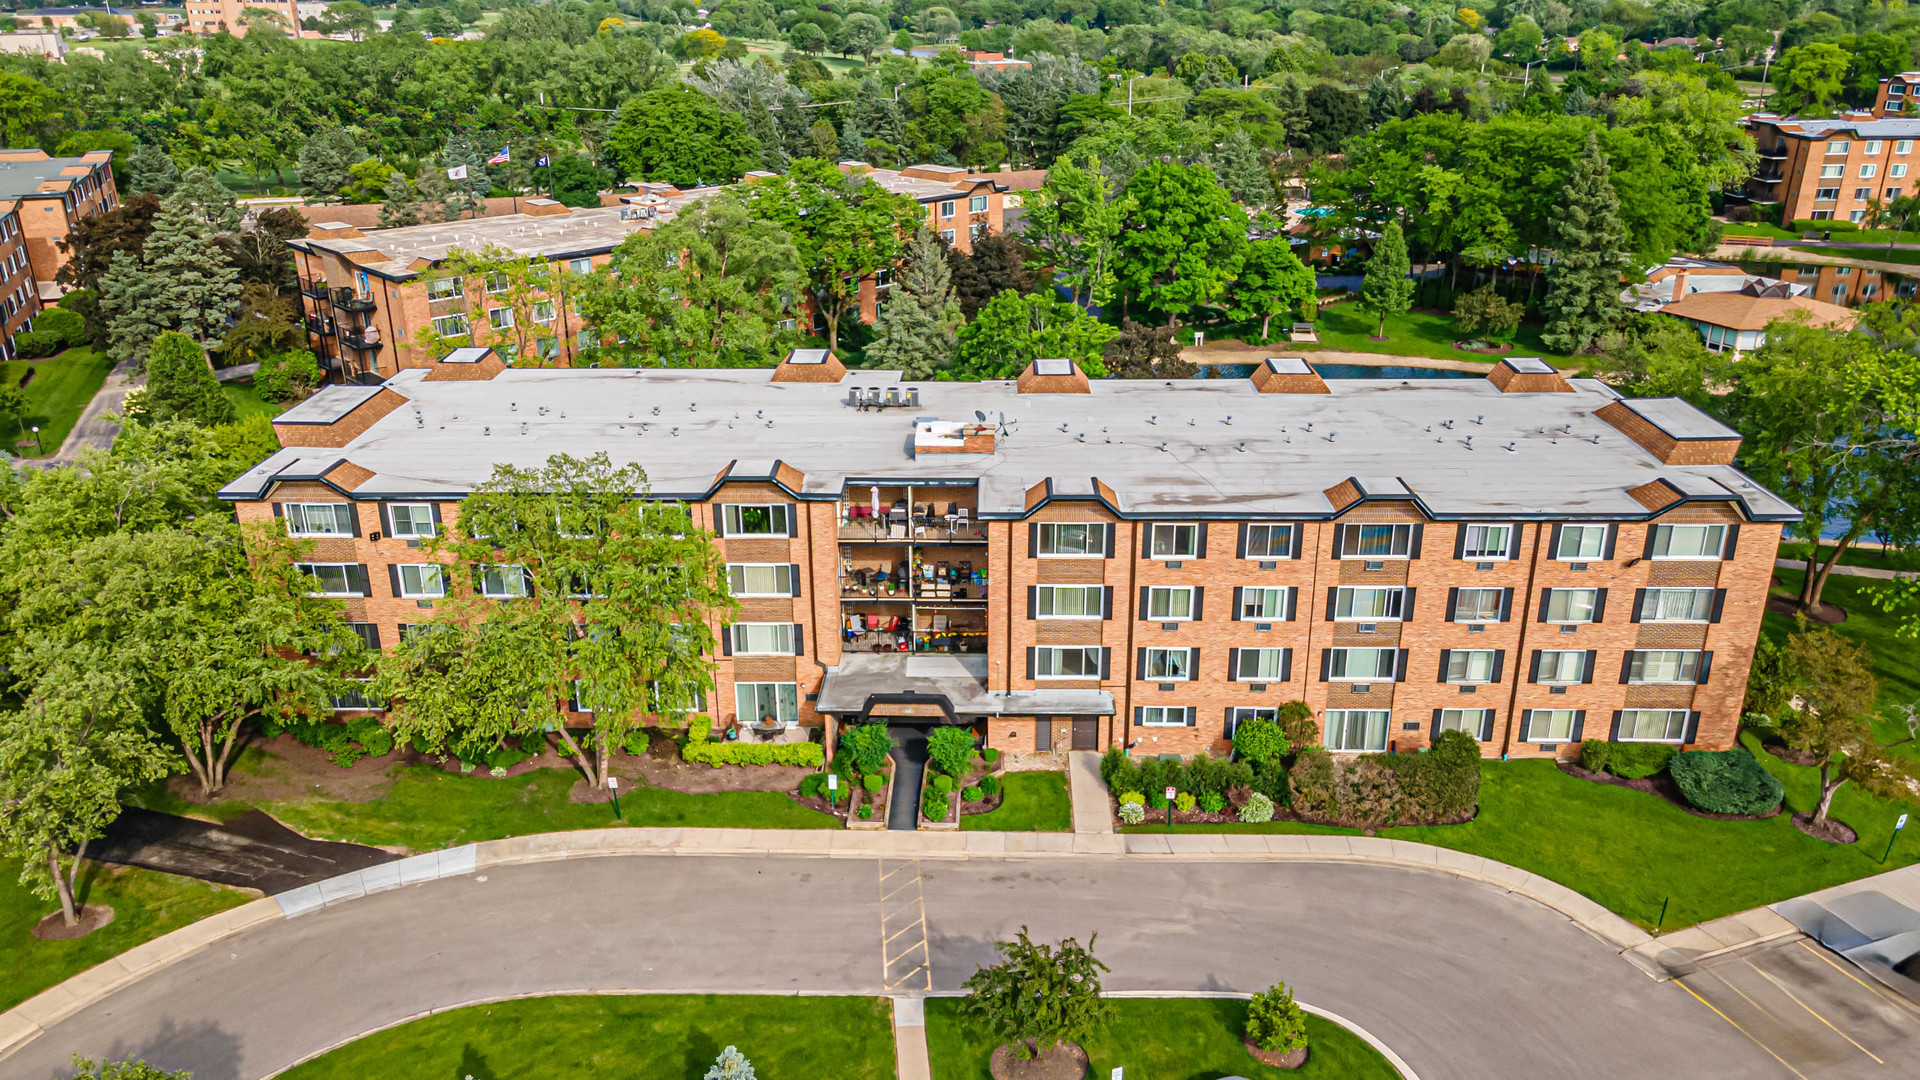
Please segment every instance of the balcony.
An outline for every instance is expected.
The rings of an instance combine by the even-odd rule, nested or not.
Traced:
[[[303,281],[300,288],[301,294],[305,297],[317,300],[328,300],[330,295],[329,288],[325,280],[319,281]]]
[[[1762,147],[1757,150],[1758,156],[1764,159],[1777,160],[1785,160],[1789,155],[1785,144],[1774,147]]]
[[[1785,179],[1781,173],[1775,172],[1768,174],[1757,174],[1751,178],[1751,182],[1763,184],[1777,184],[1781,182]]]
[[[373,312],[376,306],[371,299],[357,296],[352,289],[344,288],[334,288],[332,292],[332,301],[335,307],[343,311],[359,313]]]
[[[308,316],[305,320],[306,328],[310,334],[322,337],[330,337],[336,335],[336,324],[332,318],[323,316]]]
[[[338,337],[343,345],[364,352],[376,352],[384,346],[378,327],[367,327],[362,329],[353,329],[345,330]]]

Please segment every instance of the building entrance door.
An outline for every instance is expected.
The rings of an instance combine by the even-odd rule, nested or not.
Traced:
[[[1097,750],[1099,722],[1098,718],[1088,717],[1073,719],[1071,749],[1076,750]]]

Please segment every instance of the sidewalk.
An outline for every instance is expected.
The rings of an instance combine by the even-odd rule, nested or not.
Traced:
[[[1831,568],[1831,574],[1837,576],[1856,577],[1883,580],[1891,580],[1903,577],[1915,577],[1913,572],[1879,568],[1854,566],[1839,564]],[[1806,567],[1805,561],[1800,559],[1776,558],[1775,563],[1776,568],[1803,571]]]
[[[1105,787],[1100,778],[1099,763],[1100,755],[1093,751],[1070,751],[1068,755],[1068,768],[1072,809],[1073,832],[1084,835],[1104,835],[1113,833],[1113,823]]]

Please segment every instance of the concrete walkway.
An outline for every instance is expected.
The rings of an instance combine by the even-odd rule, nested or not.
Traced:
[[[924,1001],[923,996],[899,996],[891,999],[895,1041],[897,1080],[931,1080],[931,1067],[926,1035]]]
[[[1910,571],[1898,571],[1890,569],[1854,566],[1842,564],[1833,566],[1831,575],[1886,580],[1916,576]],[[1805,561],[1800,559],[1776,558],[1775,563],[1776,568],[1803,571],[1807,568]]]
[[[1094,751],[1070,751],[1068,755],[1068,769],[1074,833],[1084,835],[1106,835],[1114,832],[1107,791],[1100,777],[1099,766],[1100,754]]]

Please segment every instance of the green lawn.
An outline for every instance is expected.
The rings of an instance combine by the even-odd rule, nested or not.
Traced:
[[[0,860],[0,1009],[7,1009],[61,981],[146,941],[250,900],[244,892],[204,882],[151,871],[89,863],[82,867],[80,890],[83,901],[111,906],[116,914],[113,923],[85,937],[68,941],[40,941],[29,934],[42,917],[59,909],[57,902],[42,900],[18,883],[19,863]]]
[[[1886,867],[1877,864],[1899,811],[1918,807],[1884,805],[1843,787],[1836,797],[1832,815],[1860,831],[1860,844],[1833,846],[1797,831],[1786,814],[1757,821],[1721,821],[1692,816],[1652,794],[1572,778],[1547,761],[1483,762],[1479,815],[1463,825],[1385,828],[1379,835],[1470,852],[1537,873],[1579,892],[1649,930],[1659,921],[1663,901],[1671,902],[1662,928],[1671,930],[1920,861],[1920,832],[1903,833]],[[1175,825],[1175,831],[1330,833],[1354,834],[1355,830],[1274,821],[1266,825]],[[1767,756],[1763,759],[1774,772],[1790,777],[1788,806],[1796,811],[1812,808],[1805,791],[1813,770],[1784,765]],[[1167,827],[1143,825],[1125,831],[1151,833]]]
[[[46,456],[55,454],[87,405],[100,389],[113,365],[111,358],[84,347],[69,350],[38,361],[15,360],[0,364],[0,378],[11,384],[18,384],[31,368],[34,377],[25,387],[29,413],[17,426],[11,417],[0,421],[0,436],[10,448],[23,439],[29,444],[17,451],[23,456]],[[39,426],[39,450],[35,448],[30,427]]]
[[[510,778],[451,773],[426,765],[397,765],[393,785],[383,796],[362,802],[310,799],[258,803],[262,810],[306,836],[424,852],[475,841],[545,832],[620,826],[800,828],[840,828],[838,820],[802,806],[782,793],[751,791],[695,795],[646,786],[623,787],[620,802],[623,820],[616,819],[611,804],[583,804],[571,802],[568,793],[580,775],[572,769],[540,769]],[[151,809],[219,817],[239,813],[247,806],[227,799],[211,808],[192,807],[156,788],[148,788],[136,801]],[[268,774],[274,764],[269,760],[253,766]]]
[[[1869,548],[1851,545],[1841,557],[1840,565],[1904,571],[1920,571],[1920,551],[1912,550]],[[1778,551],[1779,558],[1804,559],[1807,551],[1805,542],[1783,541]],[[1822,558],[1829,557],[1833,549],[1831,544],[1822,543],[1820,553]]]
[[[1897,248],[1890,250],[1883,245],[1851,245],[1843,247],[1795,247],[1790,250],[1797,252],[1832,257],[1904,264],[1920,264],[1920,250]]]
[[[264,401],[259,397],[250,378],[220,384],[222,392],[233,405],[236,421],[256,415],[274,417],[284,411],[285,406]]]
[[[1154,999],[1117,998],[1114,1021],[1100,1034],[1084,1043],[1092,1062],[1089,1076],[1103,1080],[1122,1067],[1127,1080],[1205,1080],[1233,1073],[1254,1080],[1281,1080],[1292,1076],[1304,1080],[1395,1080],[1400,1074],[1365,1041],[1335,1023],[1308,1015],[1309,1060],[1303,1068],[1291,1072],[1261,1065],[1245,1052],[1242,1040],[1247,1002],[1233,999]],[[999,1041],[966,1012],[964,998],[934,998],[926,1001],[927,1036],[934,1080],[991,1080],[987,1062]]]
[[[1900,618],[1879,611],[1872,603],[1871,592],[1885,584],[1876,580],[1830,575],[1821,595],[1825,602],[1840,606],[1849,614],[1846,621],[1835,626],[1841,634],[1872,649],[1875,659],[1874,669],[1880,680],[1879,704],[1882,717],[1875,724],[1876,733],[1884,744],[1909,738],[1904,721],[1893,719],[1895,706],[1920,701],[1920,642],[1896,636]],[[1766,614],[1761,631],[1776,642],[1793,630],[1793,621],[1783,615]],[[1783,585],[1773,592],[1796,596],[1804,578],[1803,571],[1779,569],[1774,572]],[[1920,757],[1920,742],[1903,742],[1904,751]]]
[[[961,817],[961,829],[972,831],[1072,831],[1072,818],[1066,773],[1053,771],[1010,772],[1002,777],[1004,799],[999,807],[985,814]]]
[[[1729,223],[1723,233],[1728,236],[1767,236],[1777,240],[1802,241],[1806,232],[1824,232],[1831,229],[1835,241],[1845,243],[1855,242],[1868,246],[1876,241],[1883,246],[1891,237],[1898,243],[1920,243],[1920,232],[1906,231],[1893,236],[1890,230],[1872,230],[1849,228],[1847,222],[1828,222],[1816,223],[1819,227],[1785,229],[1767,223],[1752,222],[1748,223]]]
[[[1370,340],[1378,321],[1348,302],[1322,307],[1314,321],[1321,349],[1466,361],[1492,365],[1501,357],[1458,350],[1451,344],[1464,336],[1455,327],[1451,315],[1422,312],[1411,312],[1387,319],[1387,341]],[[1582,363],[1547,349],[1539,339],[1540,327],[1523,324],[1515,339],[1512,355],[1539,356],[1555,364],[1577,369]],[[1309,353],[1314,347],[1304,346]]]
[[[597,995],[524,999],[463,1008],[423,1018],[366,1037],[281,1074],[284,1080],[360,1080],[367,1077],[414,1077],[455,1080],[574,1080],[586,1077],[644,1077],[650,1080],[701,1080],[725,1046],[734,1045],[747,1057],[758,1075],[772,1080],[891,1080],[896,1075],[890,1010],[886,999],[853,997],[638,995]]]

